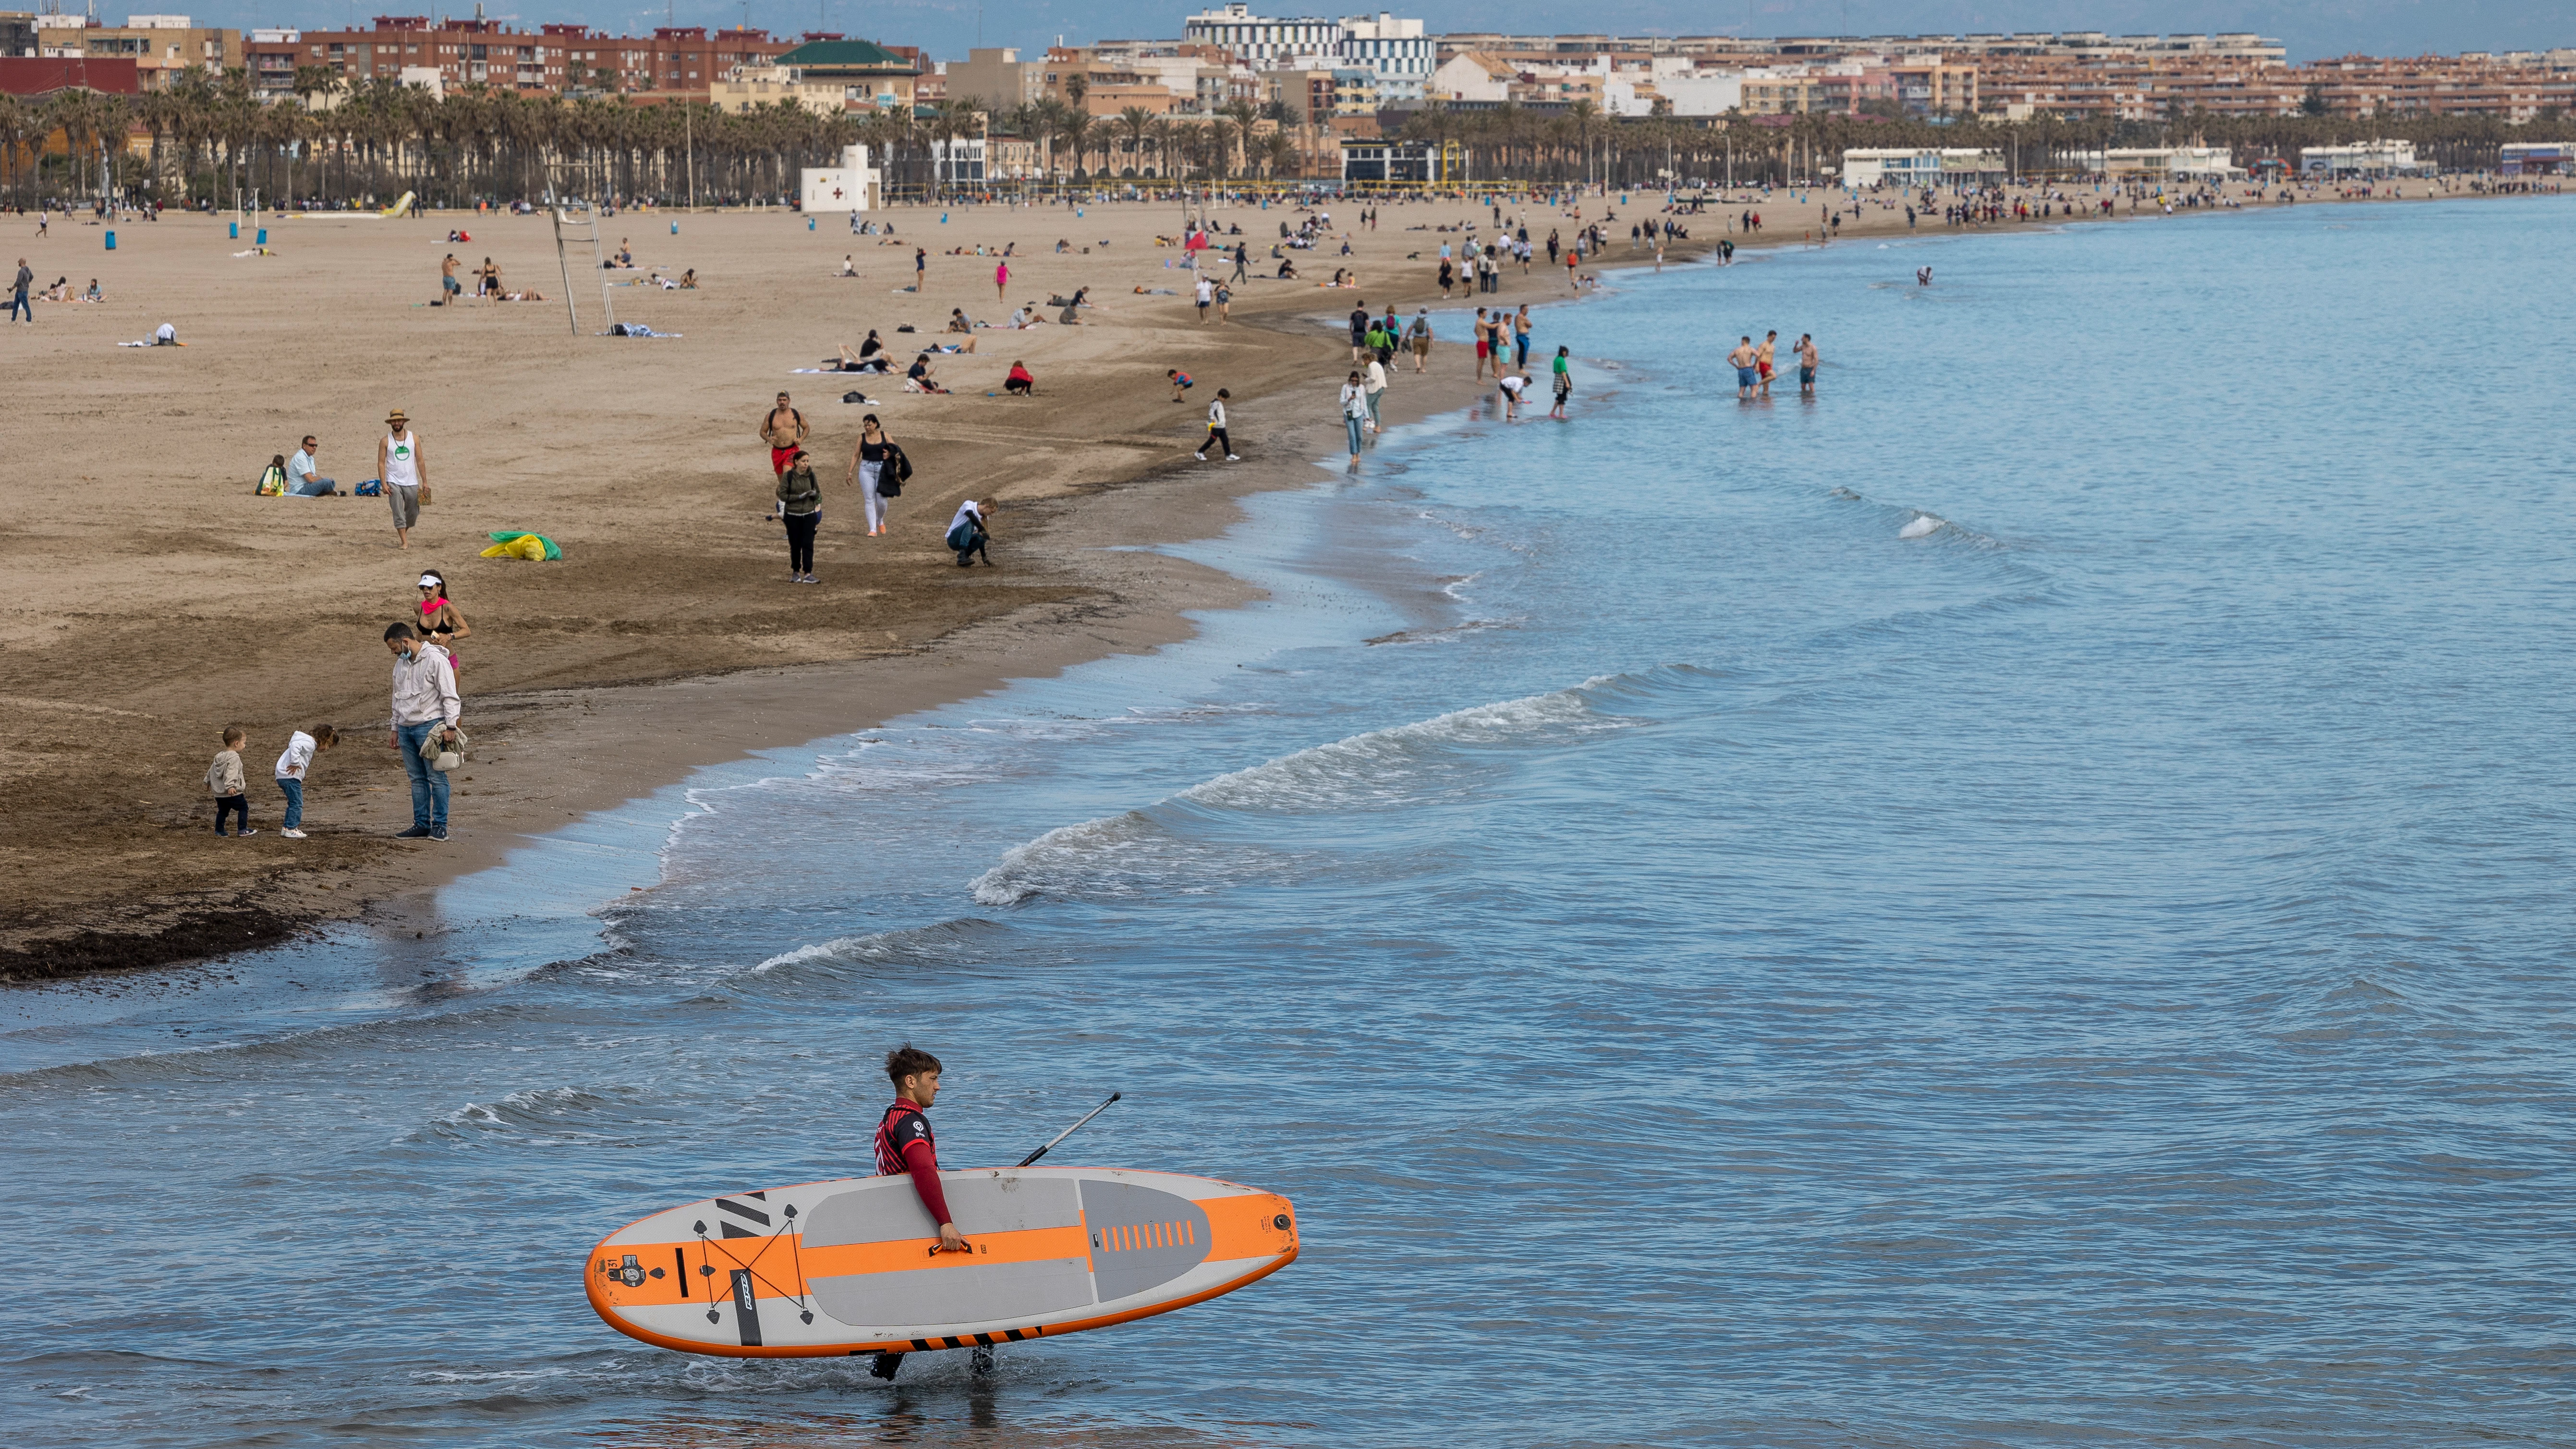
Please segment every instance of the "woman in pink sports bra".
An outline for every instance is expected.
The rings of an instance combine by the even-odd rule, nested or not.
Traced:
[[[470,626],[447,596],[447,585],[443,575],[433,569],[421,574],[418,585],[423,595],[420,601],[422,634],[448,654],[452,670],[461,666],[453,643],[471,635]]]

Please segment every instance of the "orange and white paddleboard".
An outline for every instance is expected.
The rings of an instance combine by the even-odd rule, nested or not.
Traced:
[[[652,1214],[607,1237],[589,1256],[584,1272],[589,1302],[607,1324],[641,1341],[677,1351],[731,1357],[815,1357],[985,1346],[1104,1327],[1180,1308],[1232,1291],[1284,1267],[1299,1254],[1293,1206],[1283,1197],[1221,1180],[1155,1171],[1057,1167],[942,1171],[943,1193],[971,1252],[937,1253],[938,1232],[907,1176],[843,1179],[715,1197]]]

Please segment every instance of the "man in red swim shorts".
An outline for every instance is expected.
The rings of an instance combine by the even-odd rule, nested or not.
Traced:
[[[774,408],[765,418],[759,433],[769,445],[772,456],[774,476],[780,476],[808,435],[808,427],[800,412],[791,406],[788,392],[778,393]]]

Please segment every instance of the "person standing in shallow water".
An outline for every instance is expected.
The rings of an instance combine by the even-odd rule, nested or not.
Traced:
[[[1800,394],[1813,397],[1819,358],[1818,351],[1810,334],[1802,334],[1795,350],[1798,359]]]
[[[1570,359],[1568,347],[1560,345],[1552,363],[1553,401],[1549,416],[1563,421],[1567,416],[1566,407],[1571,392]]]

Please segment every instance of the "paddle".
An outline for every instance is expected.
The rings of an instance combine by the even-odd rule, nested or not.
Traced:
[[[1034,1151],[1016,1165],[1023,1168],[1032,1165],[1049,1151],[1121,1098],[1123,1093],[1113,1092],[1108,1099],[1078,1120],[1043,1146]]]

